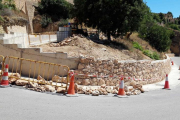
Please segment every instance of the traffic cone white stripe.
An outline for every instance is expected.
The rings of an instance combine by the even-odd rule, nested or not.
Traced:
[[[166,76],[166,81],[168,81],[168,76]]]
[[[8,76],[3,76],[3,78],[2,76],[3,80],[8,80]]]
[[[6,65],[4,71],[1,82],[0,84],[2,84],[0,86],[3,87],[9,86],[8,75],[8,67],[10,66]]]
[[[4,72],[8,72],[8,68],[5,68]]]
[[[124,88],[124,81],[122,79],[120,82],[120,87],[118,88],[122,88],[120,89]]]

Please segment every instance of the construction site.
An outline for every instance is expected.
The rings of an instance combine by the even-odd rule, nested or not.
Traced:
[[[37,0],[32,2],[24,0],[25,1],[19,2],[15,1],[17,7],[19,6],[27,17],[30,23],[25,23],[21,26],[16,25],[5,27],[2,26],[0,37],[0,51],[1,73],[1,79],[4,80],[5,69],[9,69],[8,80],[1,84],[4,85],[10,84],[13,85],[22,86],[27,89],[42,92],[54,92],[67,95],[70,90],[69,94],[83,94],[96,96],[112,94],[125,96],[126,95],[138,95],[145,92],[143,89],[143,85],[155,83],[162,81],[171,70],[171,59],[170,61],[171,54],[161,54],[161,60],[154,60],[143,54],[140,50],[133,48],[132,42],[140,42],[144,49],[154,50],[147,42],[146,42],[139,38],[137,33],[133,33],[129,39],[125,36],[122,38],[112,38],[111,42],[107,41],[107,36],[101,33],[96,40],[95,35],[96,29],[86,28],[88,36],[84,36],[83,34],[79,34],[73,33],[73,29],[71,27],[57,28],[57,31],[53,30],[48,32],[34,33],[33,31],[38,31],[37,23],[33,24],[34,12],[33,5],[37,4]],[[68,29],[65,31],[61,29]]]

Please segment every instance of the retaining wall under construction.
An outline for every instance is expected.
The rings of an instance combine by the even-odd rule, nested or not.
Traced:
[[[89,58],[81,58],[79,62],[78,68],[79,69],[75,71],[77,74],[76,79],[76,83],[80,84],[81,85],[85,85],[100,86],[104,84],[108,86],[114,86],[119,85],[119,77],[124,75],[125,79],[125,84],[129,85],[131,81],[134,81],[140,84],[149,84],[161,81],[165,78],[165,77],[167,73],[168,75],[171,70],[171,61],[169,57],[167,55],[167,59],[154,61],[146,60],[132,61],[134,60],[126,61],[110,60],[95,60],[93,57]]]
[[[134,61],[119,61],[115,59],[116,60],[95,60],[93,57],[89,58],[72,58],[67,56],[67,53],[58,52],[54,53],[44,53],[41,48],[24,48],[21,46],[23,45],[18,42],[18,44],[12,44],[12,42],[8,42],[8,41],[12,41],[13,37],[5,37],[8,39],[3,40],[1,35],[0,46],[0,55],[7,56],[13,56],[21,58],[32,59],[32,60],[41,61],[66,65],[71,69],[74,69],[75,71],[78,75],[76,75],[76,83],[80,84],[81,85],[90,85],[95,86],[105,84],[108,86],[114,86],[118,84],[119,84],[119,76],[123,75],[124,77],[125,75],[125,84],[129,84],[131,80],[132,81],[136,81],[138,83],[143,84],[147,84],[156,82],[160,81],[164,79],[166,74],[168,74],[171,70],[170,58],[167,55],[167,59],[155,61],[146,60]],[[24,67],[26,66],[26,62],[24,62],[23,65],[23,74],[29,74],[29,67]],[[96,77],[92,76],[88,76],[91,75],[96,75]],[[12,68],[12,64],[10,64],[10,68]],[[64,71],[59,71],[63,74]],[[30,64],[28,63],[27,63],[28,66]]]

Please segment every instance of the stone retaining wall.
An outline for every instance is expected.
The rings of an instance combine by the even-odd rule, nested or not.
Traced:
[[[108,86],[115,86],[119,84],[119,76],[125,76],[125,84],[129,85],[131,81],[134,81],[138,83],[143,85],[157,82],[162,81],[165,77],[171,70],[171,62],[169,57],[167,55],[167,59],[155,61],[146,60],[136,61],[128,61],[108,60],[96,60],[93,58],[81,58],[78,66],[78,70],[75,71],[75,73],[81,74],[83,75],[76,75],[76,80],[74,81],[80,85],[86,85],[99,86],[103,84],[105,84]],[[87,76],[89,75],[96,75],[99,77]]]

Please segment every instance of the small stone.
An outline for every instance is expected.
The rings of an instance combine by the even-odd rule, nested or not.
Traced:
[[[108,92],[103,92],[103,95],[108,95]]]
[[[78,66],[78,70],[84,69],[85,67],[85,65],[80,63]]]
[[[124,87],[124,91],[127,92],[129,92],[129,90],[128,86],[125,85]]]
[[[106,90],[108,93],[111,93],[112,89],[111,91],[111,87],[107,87]]]
[[[100,94],[98,90],[96,90],[92,92],[92,96],[99,96],[99,94]]]
[[[115,88],[113,91],[112,89],[112,94],[118,94],[118,92]]]
[[[145,92],[143,88],[139,88],[139,90],[142,92],[140,93],[144,93]]]
[[[90,80],[88,79],[84,79],[82,82],[82,84],[86,86],[90,85]]]
[[[130,86],[132,86],[136,85],[136,82],[135,81],[131,81],[130,84]]]
[[[22,80],[18,80],[14,83],[19,86],[24,86],[28,84],[28,81]]]
[[[46,91],[54,92],[55,90],[55,88],[54,87],[49,85],[46,85],[44,86]]]
[[[101,85],[101,88],[106,88],[106,84],[102,84],[104,85]]]
[[[103,51],[106,51],[106,48],[102,48]]]
[[[58,87],[56,91],[56,93],[65,93],[66,90],[64,89],[66,88]]]
[[[142,85],[138,84],[132,86],[134,87],[132,88],[137,89],[142,88]]]
[[[53,83],[54,82],[62,82],[60,77],[56,75],[52,78]]]
[[[98,84],[98,86],[100,86],[106,83],[105,82],[103,79],[99,79]]]

